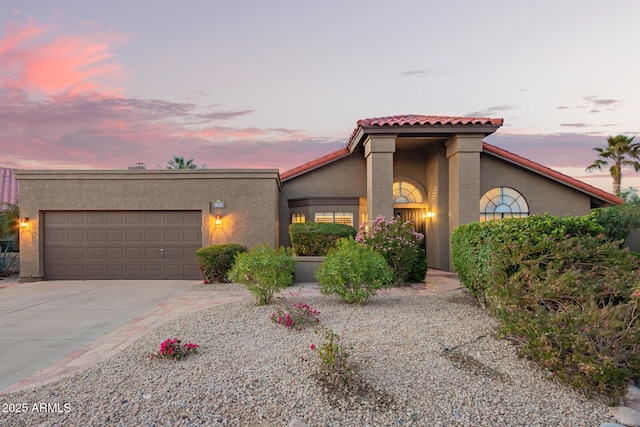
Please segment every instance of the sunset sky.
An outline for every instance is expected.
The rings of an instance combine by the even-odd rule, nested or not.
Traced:
[[[506,124],[486,141],[609,191],[612,183],[608,172],[588,175],[584,170],[596,157],[593,147],[604,145],[608,135],[640,133],[640,2],[633,0],[541,0],[534,2],[503,0],[440,2],[426,0],[400,1],[234,1],[196,0],[185,2],[133,1],[68,1],[2,0],[0,10],[0,167],[35,169],[124,169],[141,161],[149,169],[164,168],[172,155],[181,155],[207,167],[274,167],[283,171],[343,147],[358,119],[401,114],[502,117]],[[628,169],[621,186],[640,188],[640,175]]]

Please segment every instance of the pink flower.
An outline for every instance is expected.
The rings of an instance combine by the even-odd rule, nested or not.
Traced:
[[[314,346],[316,345],[312,343],[309,347],[311,350],[314,350],[316,346]]]

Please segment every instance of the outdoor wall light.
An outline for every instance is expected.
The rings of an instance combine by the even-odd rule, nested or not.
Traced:
[[[435,216],[435,214],[430,208],[426,213],[426,218],[431,219]]]
[[[20,228],[24,229],[28,229],[30,226],[30,221],[29,217],[24,217],[20,222]]]
[[[221,228],[222,224],[222,216],[219,212],[215,217],[215,228]]]

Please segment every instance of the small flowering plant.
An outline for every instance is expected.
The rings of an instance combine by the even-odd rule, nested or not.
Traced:
[[[179,360],[192,353],[197,353],[198,351],[199,345],[191,342],[183,344],[178,338],[169,338],[161,343],[158,352],[150,357],[154,358],[158,357]]]
[[[323,382],[329,385],[338,386],[347,384],[353,377],[355,373],[356,365],[350,360],[351,352],[355,346],[351,344],[345,344],[340,336],[330,329],[324,327],[313,331],[317,334],[322,334],[324,339],[322,343],[318,345],[314,343],[310,344],[309,349],[317,356],[316,377]]]
[[[320,312],[309,305],[300,301],[292,304],[283,297],[280,302],[281,306],[277,311],[271,314],[271,319],[274,323],[282,325],[288,328],[294,329],[299,331],[304,329],[309,325],[316,324],[320,322],[319,318]]]

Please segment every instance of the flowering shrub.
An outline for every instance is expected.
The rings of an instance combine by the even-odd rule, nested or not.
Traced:
[[[411,222],[403,222],[398,215],[388,220],[382,216],[378,216],[374,221],[361,225],[355,240],[373,248],[383,256],[389,265],[394,271],[394,282],[398,284],[424,281],[426,274],[426,257],[425,252],[420,245],[424,237],[422,233],[416,232]]]
[[[335,294],[343,298],[344,302],[363,304],[372,296],[376,295],[377,289],[388,288],[393,282],[393,272],[383,257],[372,248],[358,243],[351,239],[342,239],[337,242],[337,247],[329,252],[320,266],[316,271],[315,275],[321,285],[321,294]]]
[[[332,385],[347,385],[353,377],[355,369],[355,364],[349,360],[351,355],[350,352],[354,349],[354,345],[348,345],[343,343],[341,337],[332,330],[328,328],[323,328],[320,330],[314,330],[317,334],[322,332],[324,335],[324,343],[317,345],[313,343],[308,348],[317,355],[318,364],[316,373],[318,379]]]
[[[279,308],[276,312],[271,314],[271,320],[275,323],[297,330],[301,330],[305,329],[307,325],[319,323],[319,318],[320,312],[307,304],[300,302],[290,304],[287,300],[283,298],[283,308]]]
[[[191,353],[197,353],[199,345],[191,342],[182,344],[180,339],[174,338],[169,338],[161,343],[159,350],[156,354],[152,355],[151,354],[152,358],[159,357],[172,359],[179,360],[185,357]]]

